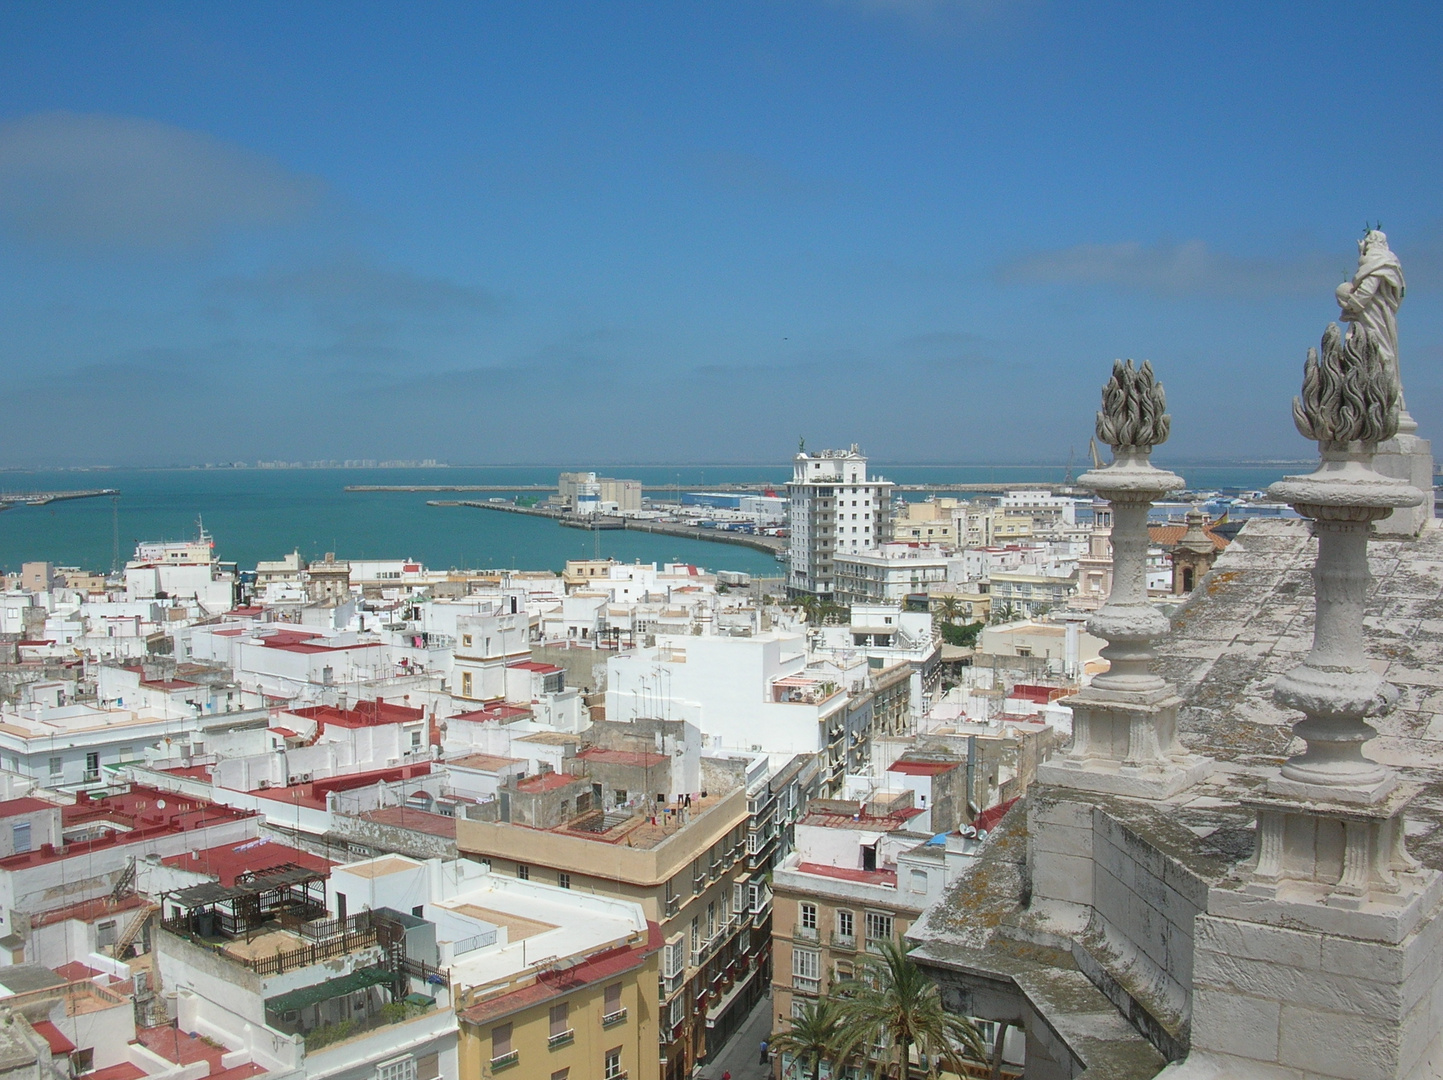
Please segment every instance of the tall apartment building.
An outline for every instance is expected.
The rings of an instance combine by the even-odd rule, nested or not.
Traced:
[[[807,594],[830,597],[834,590],[834,555],[873,552],[889,535],[892,482],[867,475],[867,460],[855,443],[848,450],[824,450],[814,455],[801,450],[794,458],[794,477],[788,485],[790,552],[789,595]]]

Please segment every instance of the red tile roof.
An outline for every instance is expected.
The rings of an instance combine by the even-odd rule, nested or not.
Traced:
[[[1177,546],[1187,530],[1186,524],[1167,524],[1165,525],[1148,525],[1149,542],[1160,546],[1167,547]],[[1228,546],[1229,540],[1210,531],[1215,522],[1203,526],[1203,531],[1212,542],[1216,550],[1222,550]]]
[[[316,721],[320,731],[328,724],[349,729],[410,722],[424,719],[426,710],[398,705],[382,701],[360,701],[352,708],[343,710],[332,706],[315,706],[290,710],[292,715]]]
[[[1012,799],[988,808],[978,814],[973,823],[979,831],[992,831],[1017,801],[1019,796]]]
[[[352,790],[356,788],[430,774],[430,762],[421,761],[416,763],[393,768],[326,778],[305,783],[254,790],[249,792],[255,796],[289,804],[297,804],[317,809],[327,809],[326,795],[331,792]]]
[[[518,781],[515,786],[518,790],[526,792],[543,792],[560,788],[576,782],[582,778],[563,773],[552,772],[527,776]]]
[[[114,901],[108,896],[81,901],[32,915],[31,928],[39,928],[70,919],[85,922],[93,922],[105,916],[140,908],[145,902],[138,894],[132,894],[118,901]],[[74,981],[90,976],[83,974],[69,974],[73,966],[68,964],[56,971]],[[83,964],[75,967],[86,967],[86,971],[93,971]]]
[[[53,1023],[47,1020],[43,1020],[32,1023],[33,1029],[44,1038],[49,1045],[52,1055],[65,1055],[75,1050],[75,1046]]]
[[[627,751],[597,747],[590,747],[580,752],[576,757],[589,762],[651,768],[670,760],[666,755],[650,752]]]
[[[576,965],[561,971],[546,972],[538,976],[533,983],[517,990],[490,998],[459,1012],[460,1019],[471,1024],[484,1024],[555,998],[574,993],[586,987],[599,984],[642,966],[647,958],[661,949],[663,940],[659,924],[648,921],[646,942],[636,946],[625,945],[597,953]]]
[[[223,887],[231,887],[240,873],[252,872],[284,864],[291,864],[326,875],[335,863],[305,851],[280,843],[264,839],[247,841],[239,844],[219,846],[163,858],[164,866],[213,875]]]
[[[14,799],[0,801],[0,818],[3,818],[53,809],[59,809],[59,805],[31,797],[22,797]]]
[[[358,815],[365,820],[381,824],[424,833],[454,840],[458,834],[456,818],[409,808],[396,806],[379,808]]]
[[[800,872],[837,879],[861,883],[896,886],[896,872],[887,870],[868,871],[806,862],[797,865]]]
[[[511,662],[508,667],[528,670],[540,674],[552,674],[563,671],[564,669],[554,665],[532,661]]]
[[[110,825],[116,828],[95,839],[62,844],[59,848],[44,843],[38,849],[0,859],[0,869],[15,870],[79,856],[118,845],[147,842],[158,836],[169,835],[227,821],[238,821],[257,816],[253,813],[178,794],[135,785],[127,792],[92,800],[81,791],[74,805],[61,807],[63,826],[90,824],[102,827]]]
[[[931,761],[899,760],[889,767],[888,771],[908,775],[934,776],[957,769],[961,763],[956,761]]]
[[[524,759],[481,753],[475,753],[449,760],[446,764],[451,767],[469,768],[487,772],[506,771],[508,766],[524,765]]]
[[[180,690],[194,688],[201,685],[190,681],[179,679],[171,679],[151,680],[141,679],[141,685],[149,687],[167,690]]]
[[[84,1074],[87,1080],[141,1080],[148,1075],[138,1067],[128,1062],[124,1062],[119,1064]]]
[[[444,719],[456,719],[477,722],[520,718],[531,715],[531,710],[526,707],[500,703],[491,703],[478,709],[454,715]]]

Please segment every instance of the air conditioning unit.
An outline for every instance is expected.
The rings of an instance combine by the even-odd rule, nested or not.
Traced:
[[[264,790],[269,789],[271,785],[269,780],[263,779],[258,782],[257,789],[260,790]]]

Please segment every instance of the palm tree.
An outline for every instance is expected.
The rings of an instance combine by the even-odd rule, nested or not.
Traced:
[[[805,1067],[809,1064],[812,1080],[818,1080],[822,1061],[828,1059],[835,1061],[840,1029],[841,1016],[838,1001],[825,997],[801,1006],[793,1018],[789,1030],[774,1037],[769,1045],[775,1052],[789,1054]]]
[[[938,604],[937,613],[940,622],[954,624],[963,614],[961,601],[955,597],[949,596],[942,599]]]
[[[977,1061],[987,1061],[988,1053],[981,1036],[969,1020],[945,1011],[937,986],[908,958],[903,948],[889,940],[877,944],[878,953],[861,958],[855,978],[838,992],[842,994],[840,1030],[835,1044],[838,1057],[843,1060],[873,1044],[885,1041],[896,1047],[897,1080],[910,1080],[910,1059],[913,1046],[927,1056],[930,1076],[936,1076],[939,1063],[945,1062],[953,1072],[964,1073],[959,1047]]]

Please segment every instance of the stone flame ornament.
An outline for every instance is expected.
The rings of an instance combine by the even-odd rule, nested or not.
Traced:
[[[1372,670],[1364,653],[1363,614],[1370,579],[1366,549],[1372,522],[1388,517],[1395,508],[1419,505],[1423,495],[1404,481],[1379,474],[1370,467],[1378,444],[1395,436],[1399,424],[1401,392],[1395,367],[1372,331],[1358,322],[1344,340],[1336,324],[1328,326],[1319,351],[1308,351],[1302,394],[1292,405],[1298,431],[1319,443],[1321,463],[1312,475],[1287,477],[1269,490],[1312,521],[1319,548],[1314,570],[1316,609],[1313,646],[1305,663],[1278,679],[1274,695],[1279,704],[1307,714],[1293,729],[1308,748],[1283,766],[1282,777],[1298,783],[1336,789],[1334,797],[1372,797],[1379,785],[1392,783],[1392,772],[1362,756],[1362,745],[1376,733],[1365,719],[1388,712],[1397,693]]]
[[[1168,618],[1148,601],[1146,586],[1147,515],[1154,500],[1185,485],[1181,477],[1151,465],[1150,450],[1166,440],[1171,430],[1164,389],[1148,361],[1135,369],[1131,361],[1118,360],[1102,392],[1102,408],[1096,419],[1097,438],[1112,448],[1113,462],[1083,474],[1078,482],[1112,504],[1113,583],[1106,604],[1087,621],[1087,631],[1108,641],[1101,654],[1109,661],[1109,671],[1096,677],[1088,688],[1066,700],[1073,711],[1074,742],[1069,752],[1038,768],[1040,780],[1057,785],[1153,799],[1167,798],[1204,777],[1212,766],[1210,760],[1187,753],[1177,741],[1177,713],[1181,701],[1170,684],[1151,671],[1153,641],[1169,630]]]
[[[1318,350],[1308,352],[1301,396],[1293,402],[1293,417],[1299,431],[1319,443],[1320,463],[1312,475],[1287,477],[1268,490],[1310,520],[1319,546],[1314,567],[1315,621],[1312,647],[1303,664],[1278,677],[1273,694],[1278,705],[1305,714],[1292,728],[1306,749],[1288,759],[1259,795],[1242,801],[1257,813],[1257,841],[1246,890],[1285,904],[1291,924],[1359,936],[1382,935],[1397,942],[1415,924],[1423,907],[1437,904],[1440,876],[1421,868],[1404,847],[1404,811],[1420,788],[1400,782],[1392,769],[1363,756],[1363,745],[1377,734],[1367,720],[1390,711],[1398,695],[1370,666],[1364,647],[1364,610],[1370,582],[1366,548],[1373,525],[1398,509],[1417,506],[1424,496],[1407,481],[1378,473],[1371,467],[1379,443],[1394,438],[1400,421],[1401,393],[1396,366],[1379,334],[1360,321],[1343,337],[1336,325],[1329,325]],[[1321,911],[1352,911],[1360,920],[1344,930]]]

